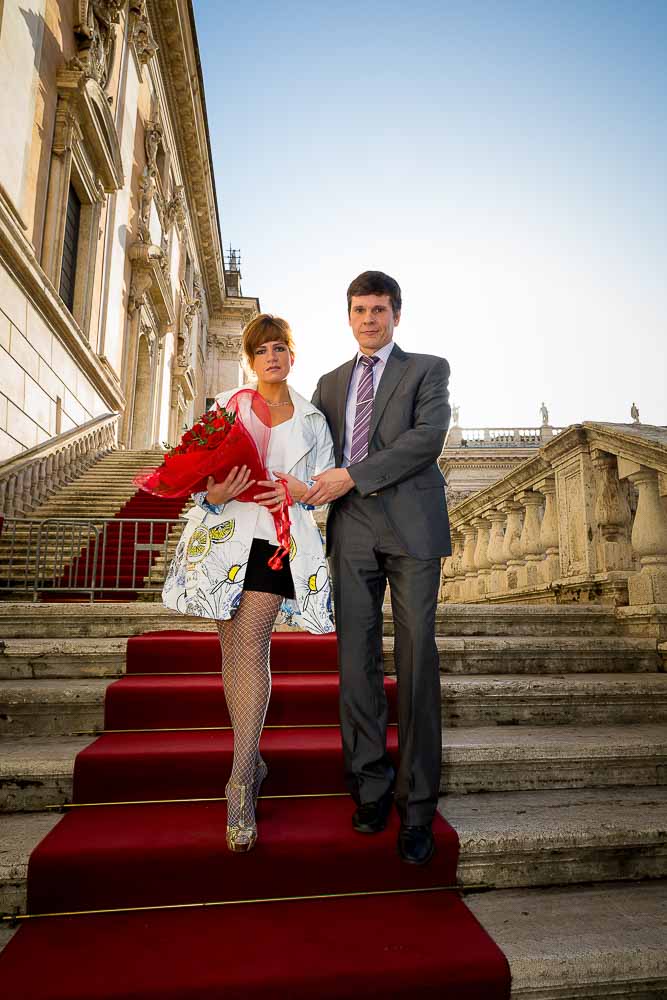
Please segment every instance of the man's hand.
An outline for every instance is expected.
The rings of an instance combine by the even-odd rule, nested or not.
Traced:
[[[317,506],[329,503],[345,495],[356,485],[345,467],[329,470],[313,477],[316,483],[301,498],[301,503]]]

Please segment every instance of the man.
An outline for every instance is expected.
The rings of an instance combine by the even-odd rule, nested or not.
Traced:
[[[346,778],[357,807],[352,819],[355,831],[372,834],[385,828],[394,798],[401,818],[398,849],[405,862],[426,864],[435,852],[431,826],[438,799],[441,762],[441,723],[439,661],[435,638],[435,618],[441,558],[451,552],[443,479],[437,464],[449,422],[448,385],[449,367],[444,358],[403,352],[392,338],[401,316],[401,291],[396,281],[382,272],[368,271],[356,277],[347,290],[349,324],[358,345],[357,357],[320,379],[312,401],[326,416],[333,435],[337,468],[320,474],[302,502],[331,503],[327,525],[327,550],[332,570],[339,653],[341,722]],[[382,661],[382,606],[387,580],[390,587],[395,635],[400,761],[397,775],[386,750],[387,709]]]

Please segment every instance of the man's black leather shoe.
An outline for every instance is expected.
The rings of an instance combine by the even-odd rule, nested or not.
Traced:
[[[355,831],[366,834],[372,834],[380,832],[385,829],[391,810],[393,802],[393,790],[389,789],[378,801],[360,804],[352,816],[352,824]]]
[[[435,853],[435,846],[431,825],[413,826],[401,824],[398,839],[398,850],[402,860],[412,864],[421,865],[428,863]]]

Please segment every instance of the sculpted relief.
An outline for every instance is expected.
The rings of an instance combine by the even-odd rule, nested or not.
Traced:
[[[116,27],[124,6],[124,0],[77,0],[77,22],[75,26],[79,51],[76,60],[77,68],[83,69],[88,77],[92,77],[104,89],[107,84],[113,63],[116,43]]]

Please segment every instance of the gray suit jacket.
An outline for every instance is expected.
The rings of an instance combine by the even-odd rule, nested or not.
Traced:
[[[430,355],[408,354],[395,345],[388,359],[375,396],[369,436],[369,454],[365,459],[348,467],[357,491],[363,497],[376,494],[380,497],[388,519],[409,555],[422,559],[444,556],[452,553],[443,477],[437,464],[444,442],[450,418],[448,395],[449,365],[445,359]],[[325,414],[332,433],[337,467],[342,463],[345,429],[345,412],[348,388],[356,358],[320,378],[312,400],[313,404]],[[336,512],[341,500],[331,505],[327,525],[327,554],[334,543],[336,532]]]

